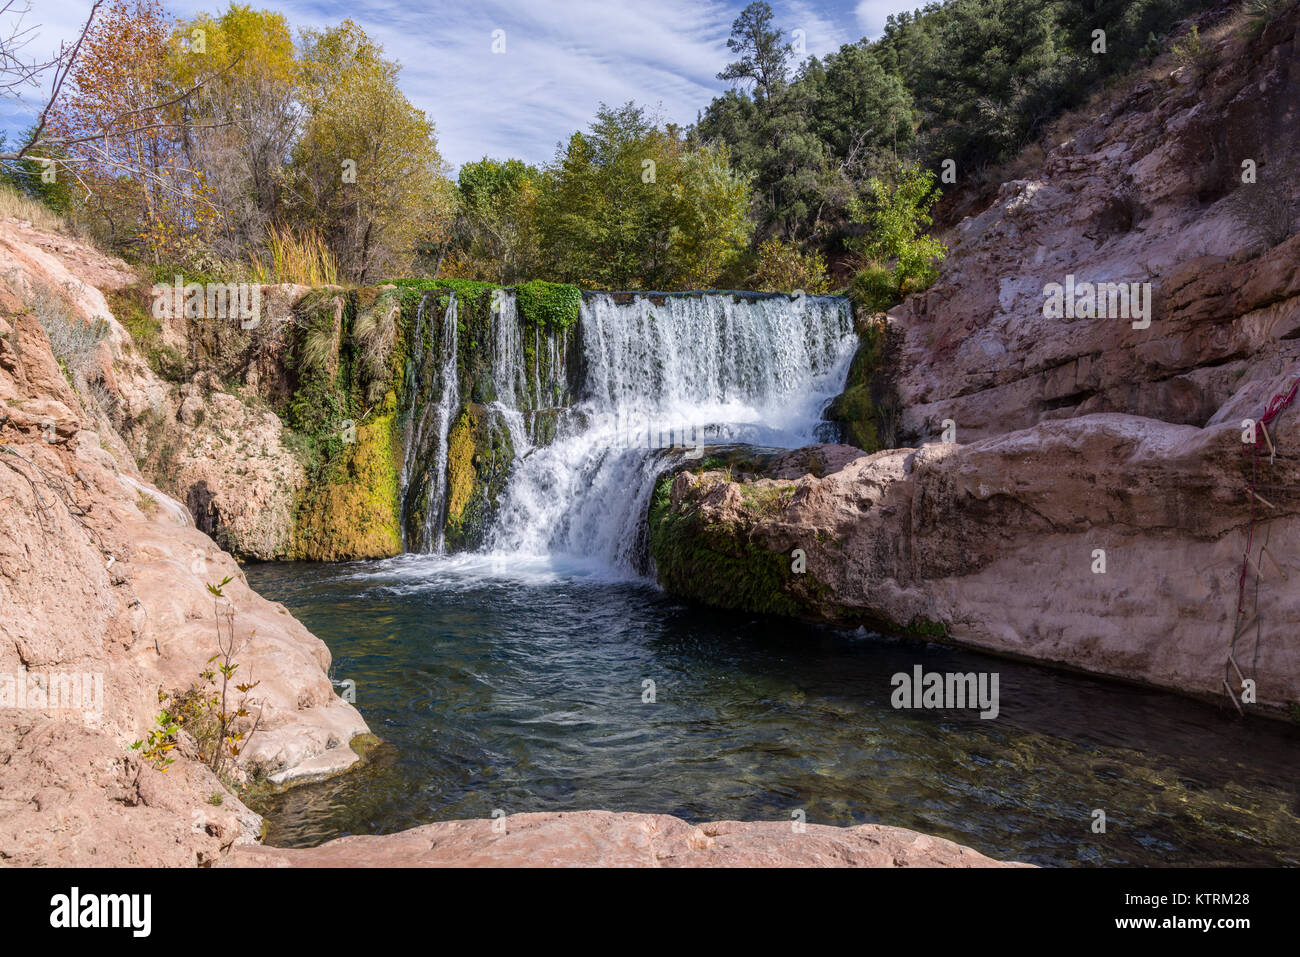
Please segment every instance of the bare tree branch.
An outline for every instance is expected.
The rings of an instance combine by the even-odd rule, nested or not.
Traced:
[[[23,28],[22,21],[30,10],[30,0],[23,0],[23,5],[18,7],[19,0],[6,0],[0,8],[0,18],[8,16],[13,18],[12,26],[5,32],[0,34],[0,78],[0,95],[14,97],[21,86],[36,85],[35,77],[54,64],[57,60],[43,61],[27,61],[20,55],[21,51],[33,38],[36,26]]]
[[[73,138],[51,140],[40,144],[32,143],[15,153],[0,153],[0,161],[13,161],[28,159],[36,161],[49,160],[59,163],[85,162],[88,160],[71,157],[63,157],[57,158],[28,155],[27,151],[38,146],[56,146],[60,148],[78,144],[121,138],[154,129],[173,129],[204,130],[236,125],[232,119],[223,122],[199,125],[160,122],[136,127],[128,130],[109,132],[104,131]]]
[[[103,0],[94,0],[89,14],[75,42],[70,49],[66,45],[62,45],[55,69],[55,78],[50,96],[40,114],[36,125],[27,145],[19,149],[16,157],[21,160],[31,144],[37,143],[48,121],[49,114],[73,65]]]

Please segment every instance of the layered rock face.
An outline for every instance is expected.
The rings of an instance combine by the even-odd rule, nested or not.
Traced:
[[[900,828],[869,824],[846,828],[807,824],[797,833],[789,822],[718,822],[694,826],[672,816],[596,811],[585,812],[518,814],[503,819],[440,822],[389,835],[344,837],[308,850],[240,846],[230,855],[226,866],[253,867],[757,867],[990,867],[1029,866],[999,863],[967,847]]]
[[[1300,59],[1296,35],[1300,11],[1293,10],[1274,20],[1257,40],[1227,39],[1215,48],[1216,65],[1202,76],[1186,66],[1168,78],[1140,79],[1101,114],[1047,154],[1037,177],[1006,183],[992,207],[958,225],[939,282],[895,311],[893,324],[902,337],[897,386],[903,410],[902,435],[912,442],[938,439],[946,419],[956,424],[958,442],[967,442],[1052,420],[1102,412],[1122,412],[1177,424],[1204,426],[1247,383],[1294,369],[1300,354],[1300,237],[1292,236],[1300,171],[1294,153],[1300,138]],[[1147,328],[1137,319],[1044,316],[1045,287],[1075,283],[1151,283],[1152,300]]]
[[[293,535],[299,502],[307,486],[308,473],[294,439],[275,410],[288,401],[294,387],[287,360],[292,342],[294,304],[307,292],[306,286],[263,286],[258,289],[260,313],[257,323],[186,317],[184,292],[167,294],[168,283],[161,283],[158,296],[134,286],[120,289],[109,302],[123,322],[130,316],[136,363],[162,394],[149,394],[147,403],[128,389],[116,423],[145,476],[186,505],[199,528],[239,558],[270,560],[295,557]]]
[[[730,607],[763,608],[827,621],[871,624],[1226,700],[1225,683],[1245,707],[1277,711],[1300,702],[1300,651],[1291,639],[1300,623],[1300,542],[1300,402],[1244,445],[1243,434],[1300,375],[1300,236],[1293,235],[1297,178],[1289,163],[1300,135],[1299,10],[1291,10],[1253,40],[1231,39],[1219,45],[1217,69],[1140,82],[1095,120],[1048,154],[1037,178],[1007,184],[993,206],[959,225],[939,283],[890,313],[888,338],[901,437],[920,446],[863,455],[839,446],[721,470],[705,467],[662,477],[650,515],[650,537],[660,579],[671,591]],[[1094,317],[1081,307],[1053,319],[1050,292],[1100,283],[1150,283],[1150,313]],[[1249,541],[1245,596],[1240,617],[1238,580]]]
[[[168,389],[154,378],[96,286],[126,281],[114,262],[71,240],[39,234],[8,220],[1,231],[5,269],[0,279],[0,618],[0,862],[21,865],[187,865],[211,863],[233,843],[258,839],[261,821],[198,760],[197,743],[182,732],[169,769],[158,771],[131,744],[145,740],[162,706],[159,692],[183,691],[197,684],[218,649],[214,600],[206,585],[230,578],[224,589],[238,644],[238,681],[258,682],[251,694],[260,721],[231,776],[283,783],[338,772],[358,760],[348,742],[368,729],[358,713],[335,693],[328,676],[329,650],[281,607],[251,592],[236,562],[193,524],[185,507],[143,479],[111,420],[132,402],[166,408]]]

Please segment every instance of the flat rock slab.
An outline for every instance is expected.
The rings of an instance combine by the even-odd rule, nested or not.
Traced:
[[[715,822],[697,826],[668,815],[587,811],[582,812],[517,814],[503,819],[439,822],[388,835],[343,837],[306,850],[247,845],[233,848],[224,866],[249,867],[900,867],[1009,867],[1030,865],[998,862],[963,845],[897,827],[869,824],[850,827],[807,825],[797,833],[792,822]]]

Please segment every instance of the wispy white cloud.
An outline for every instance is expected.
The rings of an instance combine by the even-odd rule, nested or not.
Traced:
[[[786,34],[791,35],[797,30],[802,30],[806,56],[822,57],[837,50],[844,45],[856,41],[860,36],[854,19],[844,17],[826,5],[803,0],[789,0],[775,8],[776,18]]]

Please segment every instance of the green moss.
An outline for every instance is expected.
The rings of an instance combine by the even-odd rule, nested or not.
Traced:
[[[515,287],[519,313],[525,324],[547,329],[564,330],[574,325],[578,320],[581,302],[581,292],[576,286],[539,280],[532,280]]]
[[[737,525],[713,524],[705,522],[694,507],[684,502],[675,507],[671,503],[671,488],[675,475],[668,473],[657,480],[648,511],[650,552],[661,584],[671,593],[696,599],[716,607],[795,617],[814,615],[815,601],[827,591],[811,574],[792,572],[790,554],[772,551],[752,541],[746,529]]]
[[[464,406],[448,435],[447,468],[447,496],[444,535],[446,547],[452,551],[481,546],[505,489],[514,455],[508,428],[496,412],[476,403]]]
[[[790,502],[794,492],[794,482],[756,484],[742,483],[737,486],[747,509],[759,518],[778,514]]]
[[[947,625],[942,622],[934,621],[918,615],[906,626],[900,630],[906,635],[914,637],[934,637],[945,638],[948,634]]]
[[[871,322],[861,334],[859,346],[850,365],[845,388],[827,407],[824,418],[838,425],[842,442],[855,446],[867,452],[873,452],[894,445],[896,423],[894,418],[897,402],[884,374],[884,357],[888,328],[884,322]]]
[[[341,437],[341,452],[325,466],[322,480],[308,484],[299,503],[292,547],[293,557],[326,561],[387,557],[400,553],[402,546],[400,518],[400,446],[395,432],[396,398],[390,390],[373,420],[355,427],[355,441],[346,443],[346,436]]]
[[[345,327],[354,308],[348,294],[331,290],[315,290],[302,298],[296,308],[294,341],[289,354],[289,365],[296,379],[296,387],[288,405],[286,419],[289,427],[322,446],[320,457],[325,464],[331,462],[342,451],[339,436],[345,419],[351,417],[352,410],[347,387],[348,377],[341,351]]]
[[[373,751],[382,743],[380,738],[374,734],[365,733],[354,736],[348,744],[363,762],[368,760]]]
[[[177,349],[162,343],[162,323],[152,316],[152,304],[148,287],[136,286],[106,292],[106,298],[113,315],[129,332],[136,346],[152,370],[167,382],[185,382],[192,374],[191,363]]]
[[[474,465],[475,439],[477,424],[469,409],[465,408],[449,432],[447,454],[447,490],[446,525],[447,531],[458,536],[463,532],[467,509],[474,494],[476,483]]]
[[[390,283],[406,294],[414,294],[434,290],[446,290],[455,291],[459,300],[471,301],[490,296],[496,289],[510,289],[516,293],[519,315],[525,324],[545,329],[565,330],[577,323],[581,302],[581,291],[572,284],[533,280],[510,287],[480,281],[457,279],[401,279]]]
[[[472,280],[454,279],[401,279],[388,283],[401,290],[415,293],[438,290],[456,291],[458,299],[477,299],[484,295],[490,295],[493,290],[502,287],[492,283]]]

